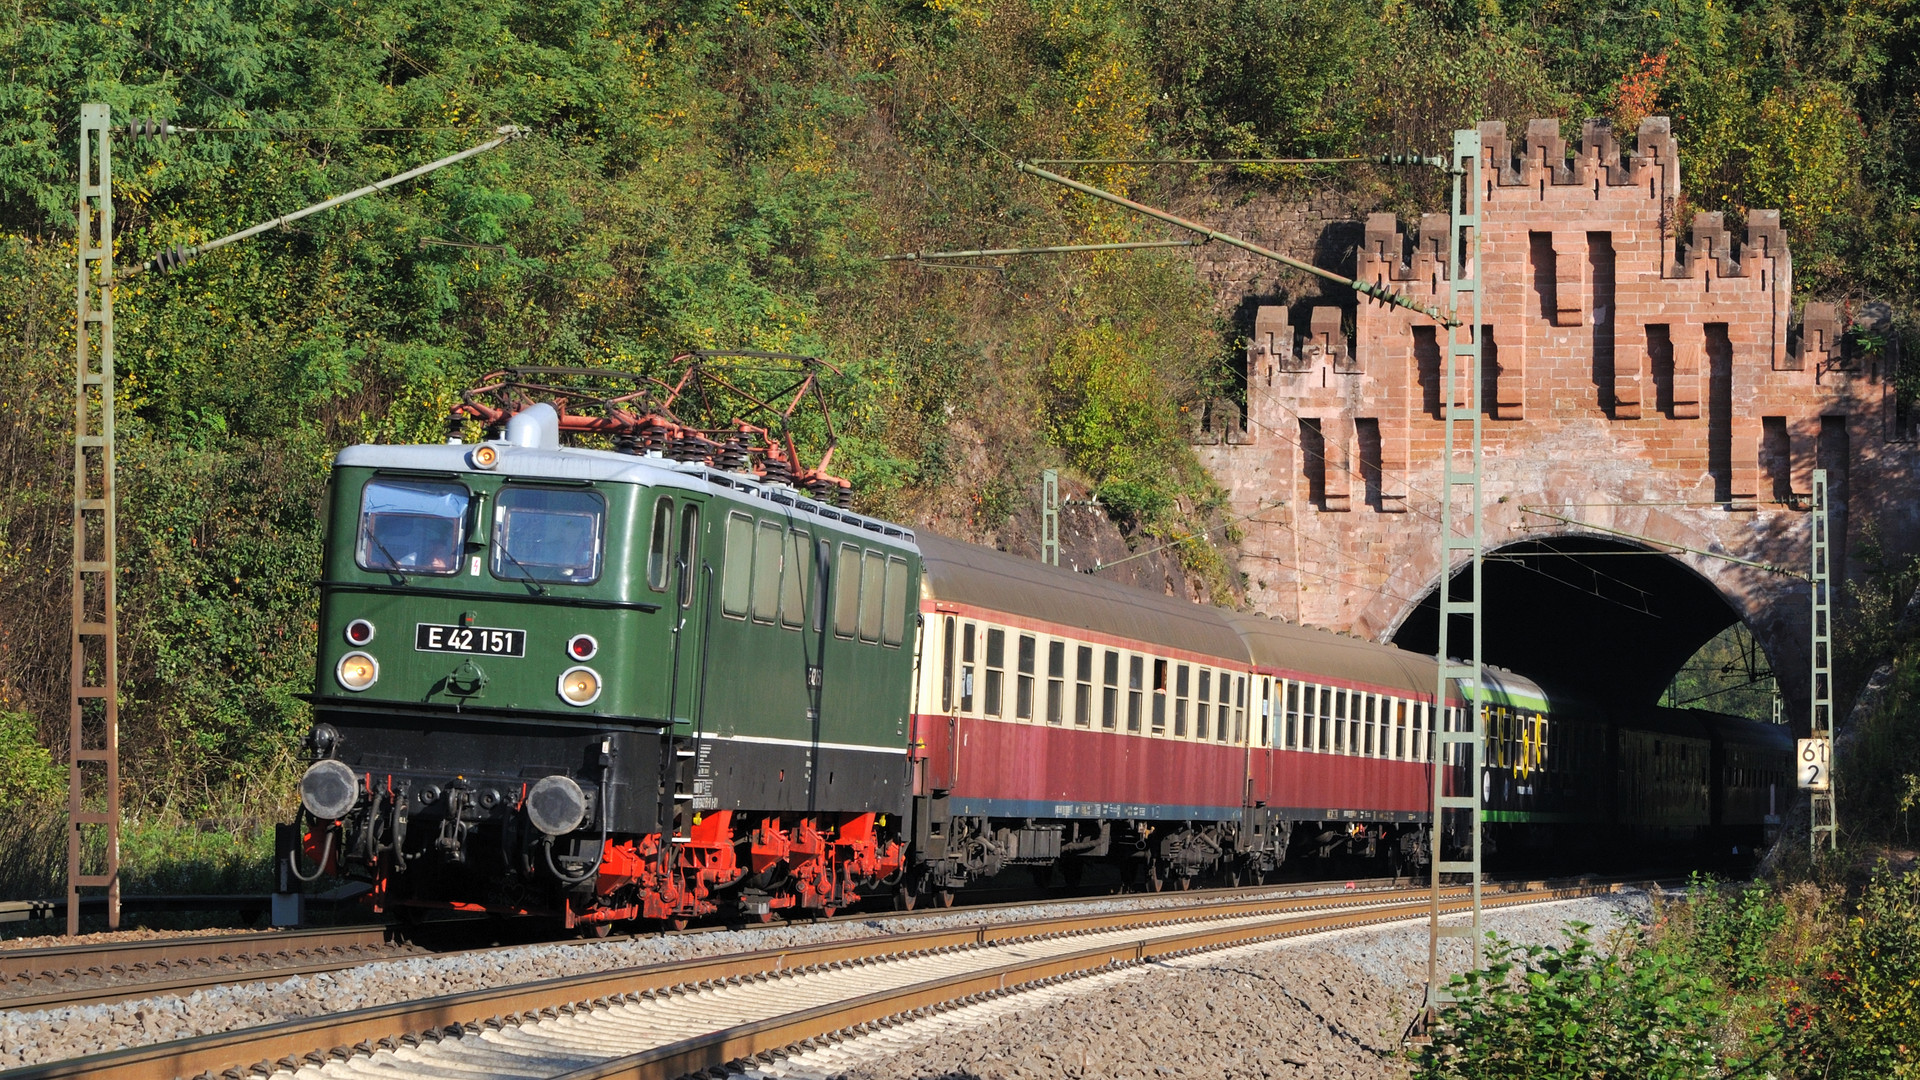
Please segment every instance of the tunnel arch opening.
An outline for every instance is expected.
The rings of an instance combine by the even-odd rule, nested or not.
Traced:
[[[1656,705],[1675,674],[1706,644],[1741,619],[1741,614],[1707,578],[1667,552],[1614,537],[1572,532],[1528,538],[1487,552],[1484,569],[1483,635],[1485,661],[1531,677],[1550,689],[1610,707],[1644,708]],[[1402,648],[1432,656],[1438,648],[1438,582],[1408,613],[1388,640]],[[1455,655],[1465,654],[1466,621],[1457,618],[1450,637]],[[1466,595],[1465,568],[1453,574],[1456,598]]]

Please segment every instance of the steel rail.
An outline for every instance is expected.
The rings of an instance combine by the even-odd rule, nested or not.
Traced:
[[[243,962],[246,958],[320,949],[362,948],[390,944],[394,939],[393,928],[379,925],[354,926],[233,934],[180,936],[150,940],[88,943],[0,950],[0,988],[19,979],[58,978],[69,972],[102,971],[205,962]]]
[[[93,943],[0,951],[0,1008],[19,1013],[80,1004],[107,1004],[150,997],[186,994],[211,987],[268,981],[340,970],[417,955],[474,955],[526,947],[537,942],[442,950],[405,948],[394,925],[372,925],[246,934],[184,936],[153,941]],[[1293,893],[1323,893],[1333,882],[1304,882],[1272,885],[1182,891],[1163,895],[1192,902],[1151,909],[1168,912],[1190,908],[1210,898],[1257,894],[1276,898]],[[757,924],[713,924],[678,930],[541,942],[536,944],[574,946],[717,933]],[[924,908],[910,911],[858,912],[823,918],[787,920],[783,925],[798,926],[920,918],[948,913],[955,909]],[[970,906],[959,910],[983,913],[1010,908],[1046,908],[1111,898],[1118,900],[1155,894],[1120,894],[1024,899]],[[393,947],[389,953],[320,957],[275,962],[274,958],[300,952],[372,949],[383,944]],[[1356,897],[1399,884],[1394,878],[1348,880],[1357,891],[1337,894]],[[235,967],[174,977],[164,968],[184,964],[223,964]],[[85,986],[62,986],[31,994],[36,982],[56,984],[117,978],[132,980]],[[139,978],[156,967],[162,968],[157,978]]]
[[[791,1046],[800,1042],[926,1010],[939,1010],[983,997],[1035,988],[1048,983],[1189,954],[1283,938],[1417,919],[1429,913],[1429,897],[1380,909],[1290,918],[1253,927],[1199,928],[1181,934],[1077,951],[1066,955],[1025,960],[898,989],[875,992],[839,1002],[732,1027],[556,1075],[552,1080],[671,1080]],[[1597,887],[1535,891],[1496,901],[1486,906],[1505,907],[1592,895]],[[1463,897],[1443,906],[1449,915],[1469,911],[1471,902]]]
[[[85,1076],[99,1080],[169,1080],[285,1062],[296,1063],[409,1040],[471,1033],[503,1017],[554,1015],[554,1010],[697,983],[786,972],[830,964],[928,953],[1126,927],[1140,929],[1264,912],[1279,916],[1334,908],[1370,910],[1426,905],[1426,889],[1397,889],[1357,895],[1344,892],[1027,920],[911,932],[609,970],[371,1007],[77,1058],[2,1072],[3,1080],[63,1080]]]

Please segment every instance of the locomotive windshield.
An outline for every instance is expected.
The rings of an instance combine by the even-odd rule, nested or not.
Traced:
[[[502,579],[568,584],[590,584],[599,578],[605,502],[598,493],[574,489],[507,487],[496,500],[491,572]]]
[[[450,575],[458,573],[464,521],[471,495],[465,486],[454,483],[375,478],[366,484],[363,493],[356,558],[364,569],[414,574]]]

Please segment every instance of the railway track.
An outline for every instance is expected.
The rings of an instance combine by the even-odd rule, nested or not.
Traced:
[[[0,950],[0,1009],[28,1011],[77,1004],[103,1004],[161,993],[178,994],[229,983],[337,970],[429,951],[404,941],[391,926],[365,925],[239,934],[177,936],[145,941],[125,941]]]
[[[61,1080],[71,1077],[129,1080],[256,1075],[305,1080],[378,1072],[382,1076],[500,1075],[593,1080],[616,1077],[670,1079],[848,1029],[936,1011],[966,1001],[1175,955],[1274,938],[1423,917],[1430,899],[1424,888],[1236,899],[1222,896],[1179,907],[1066,916],[864,937],[827,943],[593,973],[374,1007],[8,1071],[4,1080]],[[1488,908],[1609,892],[1609,884],[1557,888],[1531,882],[1487,894]],[[1465,910],[1464,892],[1447,897],[1446,910]]]
[[[146,941],[93,943],[0,950],[0,1009],[27,1012],[68,1006],[105,1004],[163,995],[183,995],[213,987],[337,971],[378,961],[456,951],[474,953],[524,947],[529,942],[481,947],[435,948],[409,939],[394,925],[366,925],[242,934],[181,936]],[[939,909],[914,912],[851,913],[828,918],[789,921],[786,926],[924,918],[943,913]],[[999,908],[1064,906],[1107,897],[1086,896],[1014,901],[959,909],[989,912]],[[1168,895],[1170,899],[1199,901],[1209,897],[1244,895],[1247,889],[1208,889]],[[1274,894],[1326,890],[1332,882],[1260,887],[1259,892]],[[548,942],[544,944],[573,945],[629,940],[652,934]],[[668,937],[728,931],[729,926],[715,925],[665,932]],[[1353,881],[1351,885],[1364,890],[1390,885],[1390,878]],[[460,924],[442,924],[443,931]]]

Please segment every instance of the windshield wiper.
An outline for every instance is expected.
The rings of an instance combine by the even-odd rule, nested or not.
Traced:
[[[367,537],[380,553],[388,559],[387,571],[401,585],[411,584],[408,576],[399,569],[400,561],[382,542],[373,530],[369,529],[367,533]]]
[[[534,577],[526,566],[512,554],[504,542],[498,545],[499,553],[514,566],[521,574],[526,584],[538,595],[544,596],[548,593],[546,587]]]

